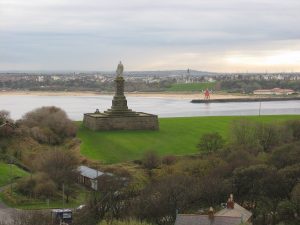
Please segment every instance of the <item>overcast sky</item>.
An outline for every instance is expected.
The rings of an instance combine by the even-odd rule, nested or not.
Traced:
[[[126,70],[144,70],[191,69],[210,71],[245,72],[300,71],[300,0],[295,0],[0,0],[0,70],[115,70],[119,60],[123,62]]]

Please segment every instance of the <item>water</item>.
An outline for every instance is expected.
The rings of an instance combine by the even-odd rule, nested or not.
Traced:
[[[166,98],[148,97],[127,97],[128,105],[132,110],[156,114],[160,117],[179,117],[202,116],[213,116],[236,115],[258,115],[259,111],[259,102],[231,103],[192,104],[189,100],[179,100]],[[98,107],[101,112],[111,107],[112,96],[0,96],[0,110],[4,109],[10,111],[12,119],[20,119],[25,113],[42,106],[56,106],[65,110],[70,118],[74,120],[82,120],[84,112],[94,112]],[[296,101],[261,102],[261,115],[290,114],[300,114],[300,100]]]

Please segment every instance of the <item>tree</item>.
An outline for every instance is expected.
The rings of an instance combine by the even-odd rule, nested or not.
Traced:
[[[155,169],[156,168],[160,165],[161,161],[159,157],[156,152],[152,151],[149,151],[145,152],[142,162],[144,167],[149,170]]]
[[[0,125],[6,122],[6,121],[10,121],[11,120],[10,117],[10,113],[8,111],[2,110],[0,112]]]
[[[197,195],[196,189],[198,182],[188,176],[173,175],[171,176],[166,176],[151,184],[147,186],[133,203],[134,209],[135,214],[137,218],[148,221],[152,223],[159,224],[173,224],[175,220],[176,216],[176,211],[179,210],[182,212],[190,207],[193,203],[197,203],[196,199],[198,199]]]
[[[35,163],[37,171],[43,172],[47,174],[51,180],[53,180],[58,188],[62,189],[63,184],[66,190],[65,194],[68,202],[70,195],[75,195],[76,193],[73,187],[75,184],[79,175],[79,173],[77,169],[79,165],[79,160],[77,156],[73,151],[69,150],[61,150],[55,149],[57,150],[50,150],[42,154],[36,159]]]
[[[203,152],[208,153],[215,152],[221,149],[222,149],[223,145],[224,145],[224,141],[221,135],[217,132],[212,132],[214,133],[206,133],[201,136],[200,141],[198,145],[199,150]]]
[[[299,183],[295,185],[292,191],[291,195],[291,199],[294,204],[295,204],[295,208],[299,216],[300,212],[300,183]]]
[[[104,174],[97,179],[98,189],[92,193],[88,201],[87,206],[83,213],[81,220],[85,221],[85,217],[89,222],[89,224],[94,224],[100,221],[105,219],[111,221],[114,219],[122,219],[126,218],[129,214],[129,208],[131,199],[133,196],[133,192],[130,191],[130,185],[129,185],[131,181],[129,177],[120,177],[116,175]]]
[[[261,151],[263,150],[261,145],[260,145],[257,132],[256,125],[254,122],[246,120],[236,120],[232,122],[230,136],[231,134],[231,145],[236,148],[242,149],[254,155],[256,155]]]
[[[228,193],[232,193],[232,186],[229,181],[222,178],[218,177],[207,176],[202,178],[199,185],[200,188],[199,193],[201,197],[201,200],[206,203],[207,206],[210,206],[217,205],[222,202],[224,202],[224,200],[228,194]]]
[[[283,221],[287,222],[288,221],[292,221],[294,218],[294,213],[295,209],[293,204],[289,200],[285,200],[280,202],[279,203],[277,207],[278,215],[278,217],[279,221]]]
[[[7,111],[3,110],[1,111],[0,112],[0,138],[3,137],[8,137],[12,135],[14,130],[13,127],[14,127],[13,122],[10,117],[10,113]],[[8,125],[3,125],[8,122],[10,124]]]
[[[69,119],[64,111],[59,108],[53,106],[51,107],[45,107],[39,108],[28,113],[23,116],[22,120],[18,121],[19,124],[28,128],[32,137],[36,140],[42,143],[53,144],[59,144],[63,142],[65,138],[72,137],[76,136],[76,131],[77,129],[75,124]]]
[[[28,196],[33,197],[48,197],[46,198],[52,197],[57,189],[57,188],[54,182],[50,179],[48,175],[42,172],[39,172],[29,177],[26,177],[19,181],[16,186],[17,190],[21,193]]]
[[[287,121],[286,125],[290,130],[291,128],[293,138],[295,139],[293,140],[300,140],[300,120],[290,120],[292,121]]]
[[[299,149],[300,143],[299,141],[297,142],[295,142],[283,145],[278,147],[274,149],[270,158],[270,162],[278,168],[282,168],[287,166],[291,166],[292,165],[300,162],[300,153]]]
[[[258,140],[264,151],[268,151],[273,147],[277,145],[277,144],[281,142],[281,138],[280,134],[281,134],[280,129],[281,127],[275,124],[269,123],[257,123],[256,128],[257,132],[256,130]]]
[[[244,200],[248,200],[249,201],[254,202],[262,196],[264,192],[262,181],[263,178],[269,176],[267,175],[271,174],[273,169],[267,166],[268,165],[253,165],[246,168],[239,168],[234,171],[233,176],[233,183],[235,190],[236,188],[235,194],[236,192],[238,196],[243,196]]]
[[[279,170],[278,172],[281,177],[284,177],[284,181],[287,185],[289,188],[289,192],[293,190],[292,189],[297,183],[299,179],[300,173],[300,163],[296,163],[298,164],[292,164],[294,165],[287,166]]]

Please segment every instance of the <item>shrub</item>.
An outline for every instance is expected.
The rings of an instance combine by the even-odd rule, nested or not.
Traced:
[[[19,192],[27,196],[44,197],[48,197],[53,196],[56,190],[56,188],[55,183],[51,180],[47,174],[43,173],[40,172],[29,177],[24,178],[18,182],[16,187]]]
[[[151,170],[156,168],[160,165],[161,161],[159,157],[156,152],[152,151],[147,151],[149,152],[145,152],[144,156],[142,162],[143,160],[143,166],[147,169]]]
[[[56,190],[56,186],[54,182],[50,179],[46,179],[48,180],[39,181],[39,183],[36,183],[36,184],[33,191],[36,196],[46,197],[50,197],[54,195]]]
[[[163,157],[162,162],[163,164],[168,165],[173,165],[176,161],[176,157],[172,155],[168,155],[168,156]]]
[[[287,127],[291,129],[293,138],[296,140],[300,140],[300,120],[292,120],[287,122]]]
[[[223,148],[224,142],[224,141],[222,137],[219,133],[215,132],[211,133],[207,133],[202,135],[200,139],[200,141],[198,145],[199,149],[204,152],[207,153],[215,152]]]
[[[69,119],[64,111],[59,108],[53,106],[51,107],[45,107],[39,108],[28,113],[24,115],[22,119],[19,123],[23,126],[29,128],[31,136],[36,140],[41,143],[54,144],[60,144],[65,138],[72,137],[76,136],[76,127],[74,123]]]

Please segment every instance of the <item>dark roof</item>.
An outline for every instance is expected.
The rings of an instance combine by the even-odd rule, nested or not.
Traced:
[[[219,216],[214,216],[213,220],[209,219],[208,215],[187,214],[186,214],[178,214],[176,218],[175,225],[238,225],[242,223],[241,218],[237,217]]]

